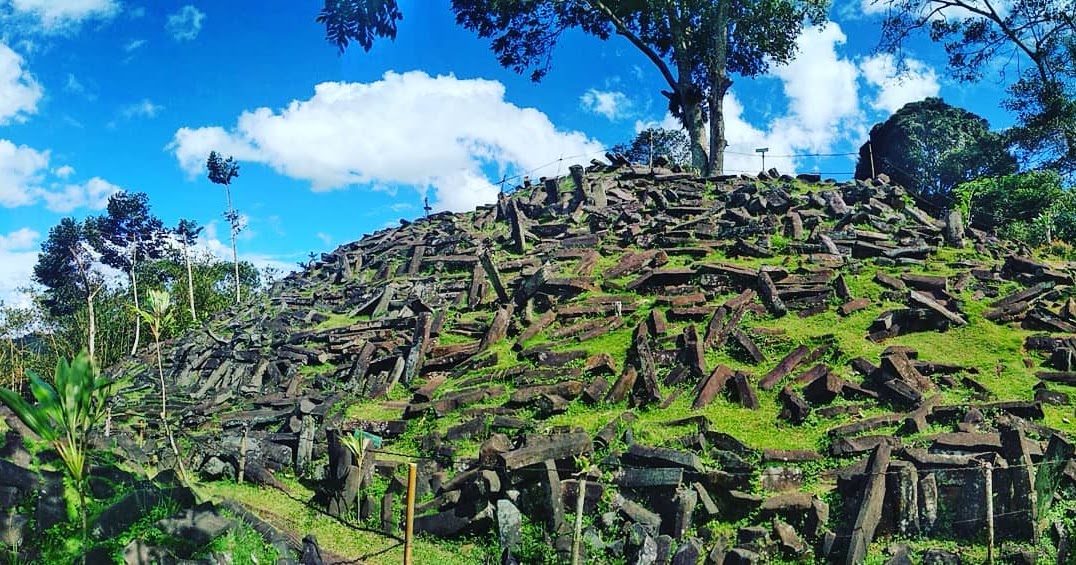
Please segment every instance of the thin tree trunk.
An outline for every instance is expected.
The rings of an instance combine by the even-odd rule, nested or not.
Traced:
[[[96,363],[95,350],[95,332],[96,334],[95,317],[94,300],[96,292],[91,292],[87,289],[88,321],[88,353],[92,363]]]
[[[188,477],[184,464],[176,443],[170,426],[167,419],[167,396],[166,385],[163,372],[162,358],[160,348],[159,328],[155,335],[156,353],[157,362],[161,388],[161,408],[160,417],[179,469],[182,482],[187,485]]]
[[[230,188],[225,184],[226,195],[228,206],[228,219],[230,224],[231,236],[231,242],[233,254],[233,260],[235,280],[235,286],[236,304],[240,304],[240,284],[239,269],[236,243],[238,218],[234,216],[230,194]]]
[[[140,341],[141,321],[141,316],[136,313],[140,308],[138,293],[136,270],[137,252],[137,242],[132,252],[132,258],[130,271],[131,285],[133,297],[134,307],[136,311],[135,318],[135,332],[130,356],[134,356],[137,352]]]
[[[193,279],[192,270],[187,243],[185,238],[182,243],[186,269],[187,270],[189,303],[192,321],[197,322],[193,286]]]

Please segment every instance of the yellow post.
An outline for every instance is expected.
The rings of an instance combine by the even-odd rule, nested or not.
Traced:
[[[405,534],[404,565],[413,565],[412,557],[413,539],[413,529],[415,506],[415,495],[416,487],[417,467],[417,463],[410,463],[408,471],[408,483]]]

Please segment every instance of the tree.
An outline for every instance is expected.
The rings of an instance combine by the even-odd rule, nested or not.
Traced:
[[[62,219],[59,224],[50,229],[49,236],[42,244],[42,250],[34,267],[33,280],[46,288],[43,303],[49,314],[55,317],[70,316],[76,312],[80,301],[85,303],[87,308],[88,324],[86,335],[88,355],[95,360],[96,321],[94,307],[95,298],[104,287],[104,278],[96,267],[97,263],[91,244],[94,238],[95,221],[78,222],[69,217]]]
[[[870,178],[872,174],[884,173],[901,185],[912,190],[929,203],[942,209],[951,202],[951,189],[958,184],[980,176],[1008,174],[1016,171],[1016,159],[1006,151],[1002,137],[990,131],[986,120],[968,111],[948,105],[941,98],[928,98],[921,101],[907,104],[885,121],[871,128],[868,142],[861,146],[855,174],[856,179]]]
[[[661,92],[669,99],[669,111],[682,122],[689,135],[693,165],[708,173],[720,173],[723,168],[724,133],[723,100],[732,83],[730,74],[752,77],[765,73],[771,65],[789,62],[796,52],[796,40],[807,23],[820,24],[825,18],[829,0],[519,0],[452,0],[457,23],[491,41],[491,47],[501,65],[521,74],[529,71],[532,80],[539,81],[549,72],[556,43],[567,29],[576,29],[605,41],[615,34],[623,37],[656,67],[670,90]],[[327,0],[317,20],[326,26],[327,39],[342,51],[354,40],[368,51],[377,37],[394,39],[401,16],[396,0]]]
[[[203,229],[203,227],[197,225],[196,221],[181,218],[173,232],[181,245],[182,253],[187,274],[187,286],[191,319],[196,322],[197,318],[195,303],[193,275],[190,254],[190,247],[195,244],[198,236]]]
[[[225,189],[228,207],[225,217],[229,223],[233,256],[235,291],[235,303],[239,304],[241,297],[240,292],[241,286],[240,281],[239,264],[236,243],[237,236],[241,228],[239,213],[233,209],[230,193],[230,185],[233,178],[238,177],[238,165],[231,156],[224,160],[216,151],[211,151],[207,161],[208,177],[214,184],[223,185]]]
[[[1049,243],[1054,240],[1071,241],[1076,237],[1076,193],[1063,187],[1060,175],[1053,170],[1042,170],[995,177],[982,177],[955,187],[956,205],[973,226],[990,231],[996,231],[1000,236],[1033,246]]]
[[[652,164],[652,159],[661,156],[666,157],[671,164],[686,167],[691,165],[691,156],[689,140],[683,130],[671,130],[659,128],[649,128],[638,133],[630,142],[619,144],[613,147],[611,151],[624,155],[630,162]]]
[[[1057,168],[1070,172],[1076,170],[1076,65],[1076,11],[1071,0],[873,0],[889,8],[883,24],[883,36],[880,48],[900,54],[905,41],[918,32],[928,32],[931,39],[942,44],[948,54],[949,66],[954,76],[963,81],[978,81],[988,71],[993,72],[1000,67],[1002,79],[1009,82],[1009,99],[1003,103],[1006,108],[1016,113],[1019,123],[1009,132],[1009,140],[1028,164]]]
[[[129,278],[134,311],[140,310],[137,273],[139,261],[144,259],[155,260],[162,256],[164,249],[164,230],[162,221],[151,213],[148,197],[145,193],[118,192],[109,198],[105,215],[91,220],[95,224],[93,244],[104,265],[126,272]],[[133,316],[135,321],[131,355],[136,353],[140,342],[141,326],[141,317]]]

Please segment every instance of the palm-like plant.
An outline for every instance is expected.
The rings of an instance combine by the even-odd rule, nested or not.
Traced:
[[[78,355],[69,363],[63,359],[58,362],[55,371],[54,385],[47,382],[32,371],[27,371],[31,392],[37,402],[31,404],[14,391],[0,387],[0,402],[9,407],[27,427],[49,444],[59,455],[78,492],[82,527],[83,546],[87,538],[87,519],[85,489],[89,451],[89,435],[104,414],[110,387],[109,381],[100,377],[85,350]]]

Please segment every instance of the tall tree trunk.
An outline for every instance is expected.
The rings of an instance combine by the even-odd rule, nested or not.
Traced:
[[[732,83],[727,74],[729,15],[729,0],[718,0],[718,18],[717,33],[711,36],[714,67],[710,69],[710,83],[707,90],[708,113],[710,121],[709,144],[710,151],[707,166],[708,174],[715,175],[724,173],[724,151],[727,145],[725,137],[725,122],[723,114],[723,106],[724,98]]]
[[[132,252],[130,274],[131,284],[134,306],[136,311],[135,316],[135,329],[133,342],[130,356],[134,356],[137,352],[140,341],[141,317],[137,312],[140,308],[138,293],[136,270],[137,252],[137,242]]]
[[[229,186],[225,184],[226,195],[228,206],[228,218],[230,226],[231,239],[231,243],[233,254],[233,259],[235,286],[235,290],[236,304],[239,304],[241,299],[240,292],[240,281],[236,242],[238,218],[234,214]]]
[[[710,121],[709,144],[710,149],[707,170],[709,175],[719,175],[724,173],[724,150],[727,145],[727,141],[725,137],[725,122],[723,114],[723,100],[732,82],[727,77],[716,78],[708,97],[708,104]]]
[[[681,122],[687,131],[692,155],[692,165],[705,175],[709,175],[708,164],[708,153],[709,143],[706,135],[704,115],[702,105],[703,99],[699,90],[691,81],[691,69],[690,62],[686,60],[678,61],[678,83],[676,94],[681,113],[680,118]]]
[[[192,321],[197,322],[193,286],[193,281],[192,268],[190,260],[188,246],[186,240],[183,240],[183,251],[187,273],[188,291],[189,303]]]
[[[708,149],[709,143],[707,138],[701,103],[697,101],[686,100],[688,96],[682,96],[681,109],[682,113],[681,120],[687,131],[691,150],[692,166],[696,168],[704,175],[710,175],[708,164]]]

